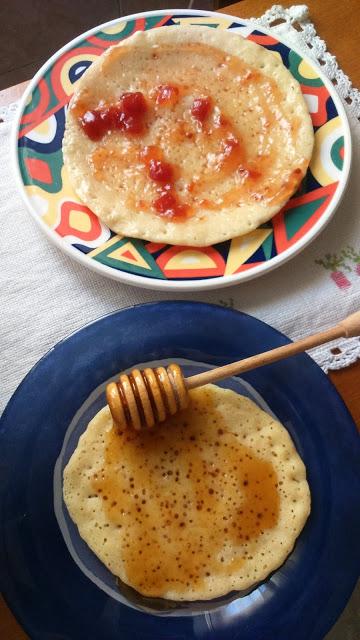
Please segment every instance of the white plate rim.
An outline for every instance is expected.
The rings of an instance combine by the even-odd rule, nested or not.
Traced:
[[[224,13],[193,9],[161,9],[123,16],[96,26],[76,37],[54,53],[40,68],[30,82],[21,99],[11,132],[11,161],[14,169],[17,188],[28,211],[53,244],[79,263],[102,275],[125,284],[152,290],[192,292],[219,289],[249,281],[273,270],[297,255],[315,239],[331,220],[344,194],[350,174],[352,155],[352,147],[350,127],[345,109],[332,83],[312,60],[291,44],[268,29],[251,20]],[[165,280],[137,275],[109,267],[94,260],[87,259],[86,255],[68,243],[45,224],[35,210],[26,192],[21,174],[18,157],[18,133],[21,118],[29,96],[40,79],[59,57],[84,39],[104,29],[125,21],[161,15],[177,16],[183,14],[206,17],[217,17],[257,28],[262,32],[277,39],[296,53],[306,62],[317,71],[318,75],[328,90],[343,124],[344,132],[344,163],[337,189],[325,213],[305,235],[298,242],[270,260],[248,270],[235,274],[210,278],[202,280]]]

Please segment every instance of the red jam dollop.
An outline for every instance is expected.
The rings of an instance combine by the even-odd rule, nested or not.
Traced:
[[[148,110],[148,106],[144,96],[142,92],[127,92],[122,95],[120,99],[121,103],[121,107],[126,115],[138,116],[146,114]]]
[[[155,91],[155,100],[156,104],[160,105],[169,106],[174,106],[178,102],[179,98],[179,90],[177,86],[171,85],[159,85]]]
[[[96,141],[102,138],[106,130],[102,116],[102,113],[97,110],[88,110],[81,116],[80,120],[82,127],[85,133],[91,140]]]
[[[161,183],[168,183],[168,184],[173,182],[174,174],[172,166],[168,163],[160,160],[151,159],[149,163],[149,176],[153,181]]]
[[[159,196],[153,200],[152,205],[158,215],[176,220],[187,217],[191,207],[185,203],[181,203],[175,189],[175,179],[176,167],[169,163],[163,160],[163,155],[161,149],[154,145],[150,145],[143,148],[140,153],[140,159],[145,162],[150,179],[157,183],[157,191]]]
[[[212,102],[210,97],[206,97],[202,98],[196,98],[193,102],[191,109],[191,113],[193,117],[201,123],[205,122],[209,115],[212,108]]]
[[[141,92],[135,92],[131,93],[124,93],[121,97],[118,103],[86,111],[81,117],[80,122],[85,133],[91,140],[96,141],[100,140],[108,131],[117,130],[132,134],[140,134],[144,132],[145,126],[145,117],[148,111],[148,106],[144,96]]]
[[[153,205],[155,209],[160,216],[171,218],[177,218],[186,217],[190,209],[187,204],[181,204],[178,200],[176,194],[170,191],[163,191],[160,196],[160,197],[154,200]]]

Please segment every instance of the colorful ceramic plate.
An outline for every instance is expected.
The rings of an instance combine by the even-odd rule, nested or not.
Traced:
[[[284,564],[265,581],[247,593],[233,593],[213,601],[171,607],[169,602],[147,599],[119,584],[85,545],[67,514],[61,495],[62,471],[87,423],[105,402],[104,385],[120,371],[135,364],[168,359],[186,359],[186,373],[194,372],[288,343],[288,339],[264,323],[242,313],[216,306],[190,302],[164,302],[129,308],[103,318],[85,327],[54,347],[28,374],[10,401],[0,423],[0,588],[15,614],[33,640],[290,640],[321,640],[341,612],[356,582],[360,564],[358,499],[360,494],[359,441],[355,426],[341,399],[328,379],[311,358],[303,354],[226,381],[226,385],[250,396],[261,406],[273,412],[288,429],[305,464],[312,497],[312,511],[293,551]]]
[[[100,273],[127,283],[155,289],[180,290],[196,290],[220,287],[251,279],[278,266],[296,254],[315,238],[332,216],[346,186],[351,161],[351,139],[345,112],[333,87],[314,64],[265,31],[259,31],[251,22],[212,12],[171,10],[143,13],[109,22],[82,35],[57,52],[38,72],[26,92],[15,128],[14,148],[16,170],[19,186],[29,211],[54,243],[80,262]],[[205,248],[193,248],[153,243],[116,235],[91,212],[77,197],[71,187],[63,164],[62,147],[66,109],[77,81],[94,60],[110,46],[121,41],[136,31],[171,25],[176,29],[180,25],[192,26],[198,24],[235,31],[242,37],[255,41],[278,55],[300,83],[311,114],[315,133],[315,148],[311,164],[299,190],[279,213],[268,223],[245,236]]]

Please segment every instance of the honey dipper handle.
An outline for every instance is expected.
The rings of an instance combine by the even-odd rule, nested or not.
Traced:
[[[360,336],[360,310],[350,315],[346,318],[340,322],[338,326],[343,328],[345,332],[344,335],[346,338]]]
[[[185,380],[186,387],[190,389],[218,381],[231,376],[269,364],[302,352],[340,337],[344,337],[348,338],[360,335],[360,311],[349,316],[334,327],[292,343],[252,356],[230,364],[207,371],[190,377]]]

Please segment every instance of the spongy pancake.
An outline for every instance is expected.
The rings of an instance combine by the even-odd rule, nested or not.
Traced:
[[[147,432],[120,431],[113,426],[109,409],[103,408],[89,424],[64,472],[64,500],[81,536],[112,573],[144,595],[177,600],[211,599],[231,591],[245,589],[264,579],[287,558],[310,512],[310,495],[304,466],[286,429],[247,398],[212,385],[191,392],[191,403],[189,408]]]
[[[180,245],[205,246],[247,233],[272,217],[296,190],[308,166],[313,146],[313,130],[308,110],[299,85],[282,63],[280,56],[231,32],[201,27],[164,27],[138,33],[107,51],[90,67],[77,84],[67,115],[63,149],[65,166],[77,195],[117,234]],[[93,143],[84,132],[79,121],[79,106],[88,109],[116,102],[123,93],[141,91],[150,104],[146,132],[140,136],[132,136],[116,131],[109,132],[99,141]],[[176,171],[175,191],[181,202],[189,206],[189,217],[176,220],[158,215],[154,207],[158,186],[149,177],[140,152],[147,146],[155,146]],[[179,89],[179,101],[171,106],[158,105],[152,98],[157,86],[171,84]],[[191,109],[194,99],[209,96],[213,106],[209,119],[201,126],[192,115]],[[228,161],[226,141],[236,138],[238,156]]]

